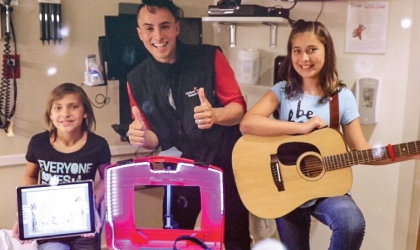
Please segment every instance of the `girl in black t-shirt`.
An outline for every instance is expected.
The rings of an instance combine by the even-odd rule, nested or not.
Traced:
[[[53,179],[63,182],[70,182],[86,180],[94,180],[98,170],[100,179],[95,185],[95,201],[97,209],[104,196],[103,170],[110,162],[110,149],[106,140],[92,132],[95,128],[96,122],[90,100],[82,88],[71,83],[65,83],[56,87],[50,94],[45,114],[45,120],[48,131],[37,134],[31,138],[26,156],[27,163],[22,186],[38,184],[50,184]],[[100,244],[99,239],[101,224],[98,211],[96,211],[96,233],[82,235],[81,237],[73,237],[44,240],[38,240],[38,249],[44,250],[49,249],[58,250],[62,249],[87,250],[97,249]],[[19,231],[17,222],[13,229],[13,236],[18,239]],[[32,225],[39,225],[34,230],[42,230],[43,223],[40,221]],[[41,211],[45,215],[49,212]]]

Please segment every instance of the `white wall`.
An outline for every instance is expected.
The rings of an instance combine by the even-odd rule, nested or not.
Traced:
[[[383,84],[380,108],[380,120],[377,125],[363,126],[363,130],[370,144],[374,146],[399,143],[418,140],[420,98],[418,98],[419,74],[417,68],[419,64],[418,48],[419,16],[418,18],[419,3],[415,0],[389,0],[389,18],[387,34],[386,54],[357,54],[345,53],[345,33],[348,1],[326,1],[319,20],[327,26],[333,37],[337,56],[339,76],[347,84],[348,88],[352,88],[356,79],[360,77],[379,77]],[[419,216],[418,172],[415,168],[416,162],[411,161],[387,166],[353,166],[354,181],[352,191],[352,195],[364,213],[367,225],[365,239],[361,249],[415,249]],[[224,25],[214,24],[214,42],[222,46],[235,70],[238,50],[242,48],[259,48],[262,53],[261,76],[257,86],[241,85],[242,89],[248,100],[248,105],[252,106],[258,98],[272,83],[274,59],[276,55],[284,55],[290,27],[277,27],[277,49],[268,48],[269,37],[268,26],[237,26],[237,48],[228,48],[228,27]],[[313,2],[299,2],[291,12],[291,19],[300,19],[315,20],[322,6],[320,1]],[[331,231],[315,220],[312,227],[311,243],[312,249],[327,249]],[[257,3],[268,7],[279,4],[286,8],[292,3],[269,0],[262,0]],[[400,25],[401,18],[413,18],[413,29],[402,29]],[[241,4],[255,4],[257,1],[243,0]]]
[[[0,228],[11,228],[15,220],[15,197],[14,188],[21,183],[25,169],[23,164],[15,165],[15,162],[24,163],[24,158],[29,140],[31,136],[44,130],[44,122],[43,118],[48,94],[56,86],[64,82],[83,83],[85,67],[84,61],[87,55],[96,54],[98,58],[98,37],[105,35],[104,15],[118,15],[118,2],[139,4],[141,0],[76,0],[62,1],[62,14],[63,26],[70,29],[69,37],[64,38],[60,44],[48,43],[43,44],[40,40],[40,31],[38,18],[39,10],[38,1],[30,0],[20,0],[11,14],[17,42],[17,50],[21,60],[21,78],[17,80],[18,88],[18,93],[16,114],[13,118],[15,136],[7,137],[3,130],[0,131],[0,187],[2,191],[0,195]],[[120,157],[133,158],[135,149],[130,147],[127,142],[121,142],[119,135],[114,132],[110,125],[119,123],[119,104],[118,81],[109,81],[108,92],[110,103],[101,109],[94,108],[97,124],[96,133],[106,138],[110,145],[114,150],[113,163]],[[193,17],[206,15],[208,1],[199,1],[192,4],[187,0],[180,0],[175,2],[183,9],[185,16]],[[106,94],[106,87],[83,87],[93,101],[97,94]],[[57,68],[57,74],[51,77],[46,74],[48,68],[53,66]],[[0,43],[3,51],[3,39]],[[4,21],[0,25],[4,27]]]
[[[87,54],[98,54],[97,47],[98,37],[104,35],[103,15],[116,15],[118,11],[118,0],[75,0],[63,1],[63,23],[70,27],[70,37],[64,39],[60,45],[47,44],[43,45],[39,38],[38,11],[38,2],[31,0],[20,0],[12,14],[18,43],[18,52],[21,57],[21,77],[18,81],[18,104],[15,118],[16,128],[14,137],[8,137],[0,130],[0,156],[25,154],[29,136],[43,130],[43,116],[46,98],[50,90],[62,82],[70,82],[79,83],[83,82],[84,60]],[[326,1],[319,20],[327,26],[332,34],[336,48],[339,74],[349,88],[353,86],[355,79],[364,76],[379,77],[383,82],[380,122],[372,126],[363,126],[364,133],[371,144],[395,144],[418,139],[420,106],[419,91],[419,70],[420,18],[415,14],[420,12],[420,4],[418,0],[390,0],[387,46],[385,55],[354,54],[344,53],[345,32],[348,1]],[[365,239],[362,248],[366,250],[377,249],[389,250],[402,249],[415,249],[419,216],[419,171],[414,161],[386,166],[353,166],[354,182],[352,190],[353,196],[365,215],[367,226]],[[237,53],[240,48],[261,48],[261,75],[258,86],[241,86],[251,107],[272,84],[274,57],[286,53],[286,42],[291,27],[277,27],[277,48],[269,48],[269,26],[237,26],[237,48],[228,48],[228,27],[223,25],[206,23],[205,41],[220,45],[231,63],[232,67],[236,69]],[[0,186],[3,191],[0,195],[0,228],[10,228],[14,220],[14,187],[20,184],[24,166],[0,166]],[[105,137],[112,146],[125,145],[113,131],[110,125],[118,122],[118,83],[110,81],[108,93],[111,98],[110,104],[101,109],[95,109],[98,123],[97,133]],[[320,1],[313,2],[299,2],[291,12],[291,18],[314,20],[322,6]],[[218,1],[175,0],[184,10],[186,16],[207,16],[207,6]],[[312,249],[326,249],[329,242],[330,232],[318,222],[314,222],[311,238]],[[288,8],[292,3],[272,0],[243,0],[242,4],[281,5]],[[405,17],[413,18],[413,28],[406,30],[400,28],[400,20]],[[99,93],[105,93],[105,87],[85,88],[92,99]],[[51,66],[56,66],[59,72],[54,76],[46,76],[46,69]],[[357,71],[357,65],[368,65],[373,69],[368,72]],[[140,3],[140,0],[126,0],[122,2]]]

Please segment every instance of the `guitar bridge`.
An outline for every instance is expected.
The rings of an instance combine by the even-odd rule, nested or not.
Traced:
[[[279,160],[277,156],[277,154],[272,154],[270,155],[271,159],[270,164],[270,168],[272,175],[274,183],[276,186],[278,191],[285,191],[280,170],[279,164]]]

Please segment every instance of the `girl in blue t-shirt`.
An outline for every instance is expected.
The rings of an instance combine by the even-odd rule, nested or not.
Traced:
[[[96,121],[91,103],[85,91],[80,87],[71,83],[65,83],[56,87],[51,93],[46,107],[45,120],[48,130],[31,137],[26,156],[27,163],[22,186],[41,184],[54,184],[52,180],[56,180],[60,183],[88,180],[94,180],[98,171],[100,180],[95,183],[94,189],[96,208],[98,209],[104,195],[103,173],[104,169],[110,162],[110,149],[106,140],[92,132],[95,128]],[[88,250],[97,249],[100,245],[100,235],[101,224],[98,211],[96,209],[96,233],[73,237],[43,240],[38,240],[38,249],[44,250],[55,249]],[[36,218],[40,220],[48,220],[48,212],[45,207]],[[43,221],[33,222],[35,226],[34,230],[42,230]],[[19,231],[17,222],[13,229],[13,236],[18,239]]]
[[[245,115],[240,124],[240,128],[243,133],[262,136],[303,135],[310,133],[314,130],[330,127],[332,123],[341,125],[347,147],[352,150],[363,150],[371,148],[364,136],[361,128],[357,106],[353,95],[338,78],[335,53],[332,39],[326,27],[318,22],[299,20],[294,23],[287,45],[287,55],[279,70],[280,81],[267,92],[258,103],[253,106]],[[327,198],[321,198],[305,201],[302,205],[276,220],[277,227],[280,238],[287,249],[300,250],[310,250],[309,239],[311,215],[329,227],[332,231],[329,250],[346,249],[360,249],[363,240],[365,229],[365,221],[362,213],[349,194],[345,194]],[[338,113],[337,118],[330,122],[330,101],[335,94],[338,94]],[[380,161],[379,164],[391,163],[397,159],[392,157],[387,160]],[[270,116],[277,111],[278,119],[271,119]],[[402,157],[396,160],[414,159],[414,157]]]

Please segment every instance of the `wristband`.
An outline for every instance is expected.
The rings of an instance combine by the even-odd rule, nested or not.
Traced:
[[[388,148],[390,159],[391,161],[395,161],[395,157],[393,148],[391,144],[388,144]]]

